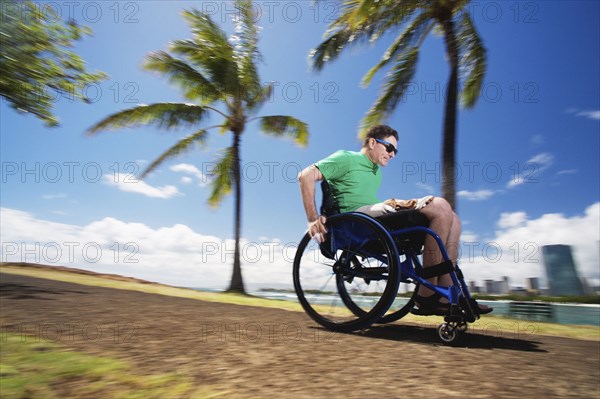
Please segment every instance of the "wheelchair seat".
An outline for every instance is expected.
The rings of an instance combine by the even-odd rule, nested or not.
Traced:
[[[404,210],[384,215],[374,218],[379,222],[390,232],[417,226],[429,227],[429,221],[425,215],[415,210]],[[425,241],[426,233],[422,232],[411,232],[404,234],[395,234],[394,239],[396,246],[401,252],[408,251],[414,254],[420,254]],[[327,217],[340,213],[339,206],[327,181],[323,180],[321,184],[322,195],[321,214]]]

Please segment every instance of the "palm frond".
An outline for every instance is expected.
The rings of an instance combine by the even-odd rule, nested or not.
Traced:
[[[191,146],[196,143],[203,144],[205,141],[207,133],[205,129],[202,129],[197,132],[185,137],[179,141],[162,154],[147,167],[143,172],[140,177],[141,180],[148,174],[155,169],[161,164],[165,161],[171,158],[178,156],[187,151],[189,151]]]
[[[327,62],[330,62],[338,58],[345,46],[352,42],[356,34],[349,29],[341,29],[330,36],[325,40],[316,48],[309,53],[309,57],[311,60],[311,66],[317,70],[321,70]]]
[[[210,82],[202,73],[184,61],[173,57],[165,51],[158,51],[148,55],[144,64],[145,69],[161,73],[167,76],[170,82],[179,86],[184,92],[185,97],[191,100],[199,100],[205,104],[210,103],[219,98],[220,93],[217,87]]]
[[[221,92],[235,97],[244,91],[240,89],[238,66],[235,59],[235,51],[226,34],[210,17],[197,10],[193,9],[189,11],[184,11],[183,15],[192,29],[193,39],[189,40],[176,40],[170,44],[170,50],[174,53],[187,59],[207,75],[207,79],[220,88]]]
[[[461,16],[457,37],[461,58],[459,61],[461,71],[465,78],[464,88],[461,94],[461,102],[464,107],[469,108],[474,107],[480,95],[481,90],[487,66],[486,55],[486,50],[473,24],[468,12],[464,11]]]
[[[235,29],[235,33],[233,37],[234,45],[234,52],[238,67],[240,79],[244,87],[248,87],[250,89],[254,89],[259,81],[258,73],[256,67],[256,62],[261,60],[261,55],[258,49],[258,40],[259,28],[255,23],[256,16],[252,4],[252,0],[239,0],[235,6],[239,9],[239,13],[234,19]]]
[[[207,15],[195,9],[183,11],[183,16],[192,30],[193,40],[197,47],[201,48],[213,55],[217,55],[221,52],[224,58],[233,58],[233,49],[228,40],[226,33]]]
[[[419,0],[406,0],[398,4],[398,0],[351,0],[344,3],[339,17],[331,23],[325,35],[326,39],[316,48],[310,52],[309,57],[312,61],[312,66],[317,70],[321,70],[325,63],[335,60],[341,53],[346,46],[359,44],[366,41],[373,42],[390,29],[399,26],[409,20],[420,6]]]
[[[288,136],[294,139],[295,143],[300,146],[306,146],[308,142],[308,125],[300,120],[290,116],[277,115],[275,116],[266,116],[260,118],[260,128],[264,133],[275,136]]]
[[[234,95],[239,91],[239,86],[237,70],[237,65],[233,57],[232,49],[227,42],[226,45],[230,47],[229,49],[224,48],[220,49],[210,45],[199,45],[196,40],[184,39],[171,42],[170,47],[171,52],[186,59],[198,69],[202,71],[210,82],[219,88],[222,94]]]
[[[387,77],[382,92],[361,122],[361,126],[358,137],[363,138],[369,128],[380,123],[388,117],[393,111],[404,94],[415,73],[419,52],[419,47],[413,47],[410,51],[406,51],[398,55],[394,66]]]
[[[234,51],[234,57],[237,67],[239,89],[238,98],[245,103],[246,107],[251,111],[254,110],[263,103],[263,92],[257,67],[257,63],[261,61],[262,57],[258,48],[258,41],[260,28],[256,23],[257,18],[253,5],[252,0],[238,0],[235,5],[239,12],[233,19],[234,25],[234,35],[230,37],[230,42],[232,42]]]
[[[273,89],[273,84],[271,83],[261,85],[259,82],[255,82],[252,86],[246,87],[245,97],[244,99],[246,108],[248,115],[252,115],[256,114],[260,107],[268,101],[272,101]]]
[[[88,129],[87,134],[92,135],[102,130],[111,129],[115,129],[145,125],[155,125],[161,128],[170,129],[181,126],[187,126],[195,124],[202,120],[208,112],[206,107],[191,104],[175,103],[156,103],[148,105],[140,105],[136,107],[118,112],[109,116]]]
[[[414,18],[416,12],[420,10],[422,15],[430,18],[429,12],[429,7],[423,5],[421,0],[404,0],[400,2],[396,0],[361,0],[361,5],[352,16],[348,26],[355,31],[361,31],[364,36],[371,42],[375,41],[385,33],[406,23],[412,18]]]
[[[369,70],[360,83],[364,87],[368,86],[371,82],[375,74],[384,67],[392,60],[396,58],[399,52],[406,51],[411,51],[413,47],[417,47],[416,43],[420,42],[424,37],[428,35],[434,25],[434,24],[428,22],[430,18],[425,14],[421,14],[412,21],[409,25],[386,51],[379,63]]]
[[[234,156],[234,147],[229,147],[225,149],[223,157],[218,161],[214,170],[209,176],[212,180],[212,190],[208,202],[210,206],[215,207],[220,203],[225,196],[231,193],[233,180]]]

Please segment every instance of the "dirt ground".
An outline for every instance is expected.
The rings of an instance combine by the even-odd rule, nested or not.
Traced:
[[[368,331],[354,334],[331,333],[319,327],[301,312],[223,304],[67,283],[2,273],[0,277],[1,321],[3,331],[45,338],[88,353],[115,357],[130,361],[140,373],[162,373],[178,371],[192,376],[198,384],[210,385],[227,398],[357,398],[470,397],[474,398],[531,397],[600,398],[600,343],[535,335],[527,330],[503,331],[493,328],[477,328],[478,324],[485,326],[485,319],[479,321],[458,347],[440,345],[434,325],[401,323],[374,327]]]

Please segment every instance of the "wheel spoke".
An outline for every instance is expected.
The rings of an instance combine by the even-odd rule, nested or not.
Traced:
[[[306,311],[315,321],[330,329],[348,331],[366,327],[381,318],[394,299],[399,281],[395,247],[383,229],[371,219],[353,214],[344,214],[329,218],[327,227],[329,232],[325,252],[307,235],[299,246],[294,262],[294,283],[299,300]],[[384,263],[386,259],[392,259],[391,265]]]

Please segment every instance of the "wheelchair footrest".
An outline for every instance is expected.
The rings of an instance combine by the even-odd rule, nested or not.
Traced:
[[[457,305],[451,305],[448,313],[445,317],[444,320],[447,322],[464,322],[464,313],[461,307]]]
[[[414,308],[410,310],[410,313],[419,316],[443,316],[445,322],[461,323],[470,322],[468,323],[474,322],[479,319],[479,315],[464,309],[458,305],[451,305],[449,310],[444,312],[440,311],[433,311],[429,309],[422,310],[418,308]]]

